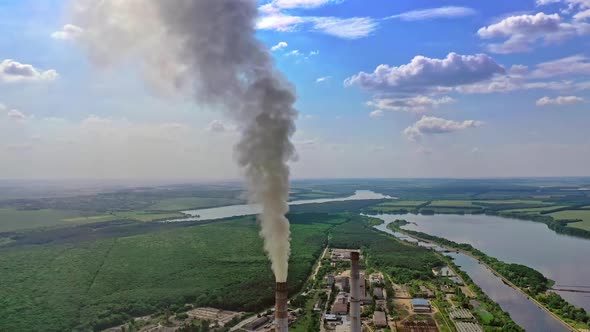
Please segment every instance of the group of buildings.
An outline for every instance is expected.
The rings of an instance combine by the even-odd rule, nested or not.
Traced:
[[[360,252],[340,249],[332,249],[331,260],[332,264],[345,261],[351,261],[351,269],[343,271],[336,275],[330,275],[326,276],[326,284],[337,293],[334,300],[329,309],[329,312],[324,315],[328,328],[335,332],[361,331],[360,328],[361,323],[370,324],[376,327],[385,327],[389,324],[387,323],[386,306],[386,293],[382,286],[383,284],[383,277],[380,273],[376,273],[366,276],[365,272],[358,269],[358,264],[355,268],[355,256],[360,257]],[[375,310],[372,317],[368,317],[361,322],[361,308],[364,309],[375,304]],[[355,279],[355,272],[357,276]]]

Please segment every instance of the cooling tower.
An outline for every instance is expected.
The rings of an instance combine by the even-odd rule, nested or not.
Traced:
[[[351,332],[361,332],[360,305],[360,292],[359,269],[359,252],[351,252],[351,264],[350,287],[351,294],[350,297],[350,312],[349,314],[351,322]]]
[[[287,304],[288,300],[288,290],[286,282],[276,282],[275,303],[275,332],[288,332],[288,308]]]

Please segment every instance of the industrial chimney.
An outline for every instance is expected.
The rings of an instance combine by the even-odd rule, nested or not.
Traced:
[[[286,282],[276,282],[275,303],[275,332],[288,332],[288,308],[287,304],[288,300],[288,290]]]
[[[351,265],[350,288],[351,292],[350,301],[350,312],[349,314],[351,322],[351,332],[361,332],[360,305],[360,300],[359,261],[359,252],[351,252]]]

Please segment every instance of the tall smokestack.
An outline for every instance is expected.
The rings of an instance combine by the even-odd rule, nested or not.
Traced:
[[[288,298],[288,290],[286,282],[276,282],[275,303],[275,332],[288,332],[288,304],[287,306]]]
[[[290,249],[290,237],[289,222],[285,216],[288,211],[289,177],[289,162],[296,154],[291,138],[295,131],[297,112],[294,107],[296,96],[294,89],[276,69],[268,48],[255,38],[259,1],[252,0],[73,0],[71,22],[81,30],[77,42],[85,47],[94,63],[107,66],[125,62],[128,68],[141,68],[151,87],[160,95],[191,94],[199,109],[224,111],[235,123],[241,135],[235,147],[236,160],[246,176],[251,202],[261,204],[263,208],[259,217],[264,244],[277,282],[286,282]]]
[[[351,291],[350,306],[350,312],[349,314],[351,322],[351,332],[361,332],[360,305],[360,291],[359,258],[359,252],[351,252],[351,266],[350,287]]]

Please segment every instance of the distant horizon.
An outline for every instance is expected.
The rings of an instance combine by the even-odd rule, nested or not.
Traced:
[[[25,178],[0,178],[0,183],[15,182],[47,182],[51,183],[56,182],[152,182],[169,182],[165,184],[191,184],[224,183],[240,183],[245,181],[240,178],[214,179],[180,178]],[[567,175],[565,176],[507,176],[457,177],[328,177],[306,178],[301,178],[291,177],[290,182],[307,181],[320,181],[324,180],[329,181],[366,180],[495,180],[528,179],[533,180],[537,179],[541,180],[552,179],[590,179],[590,175],[583,175],[571,176]]]

